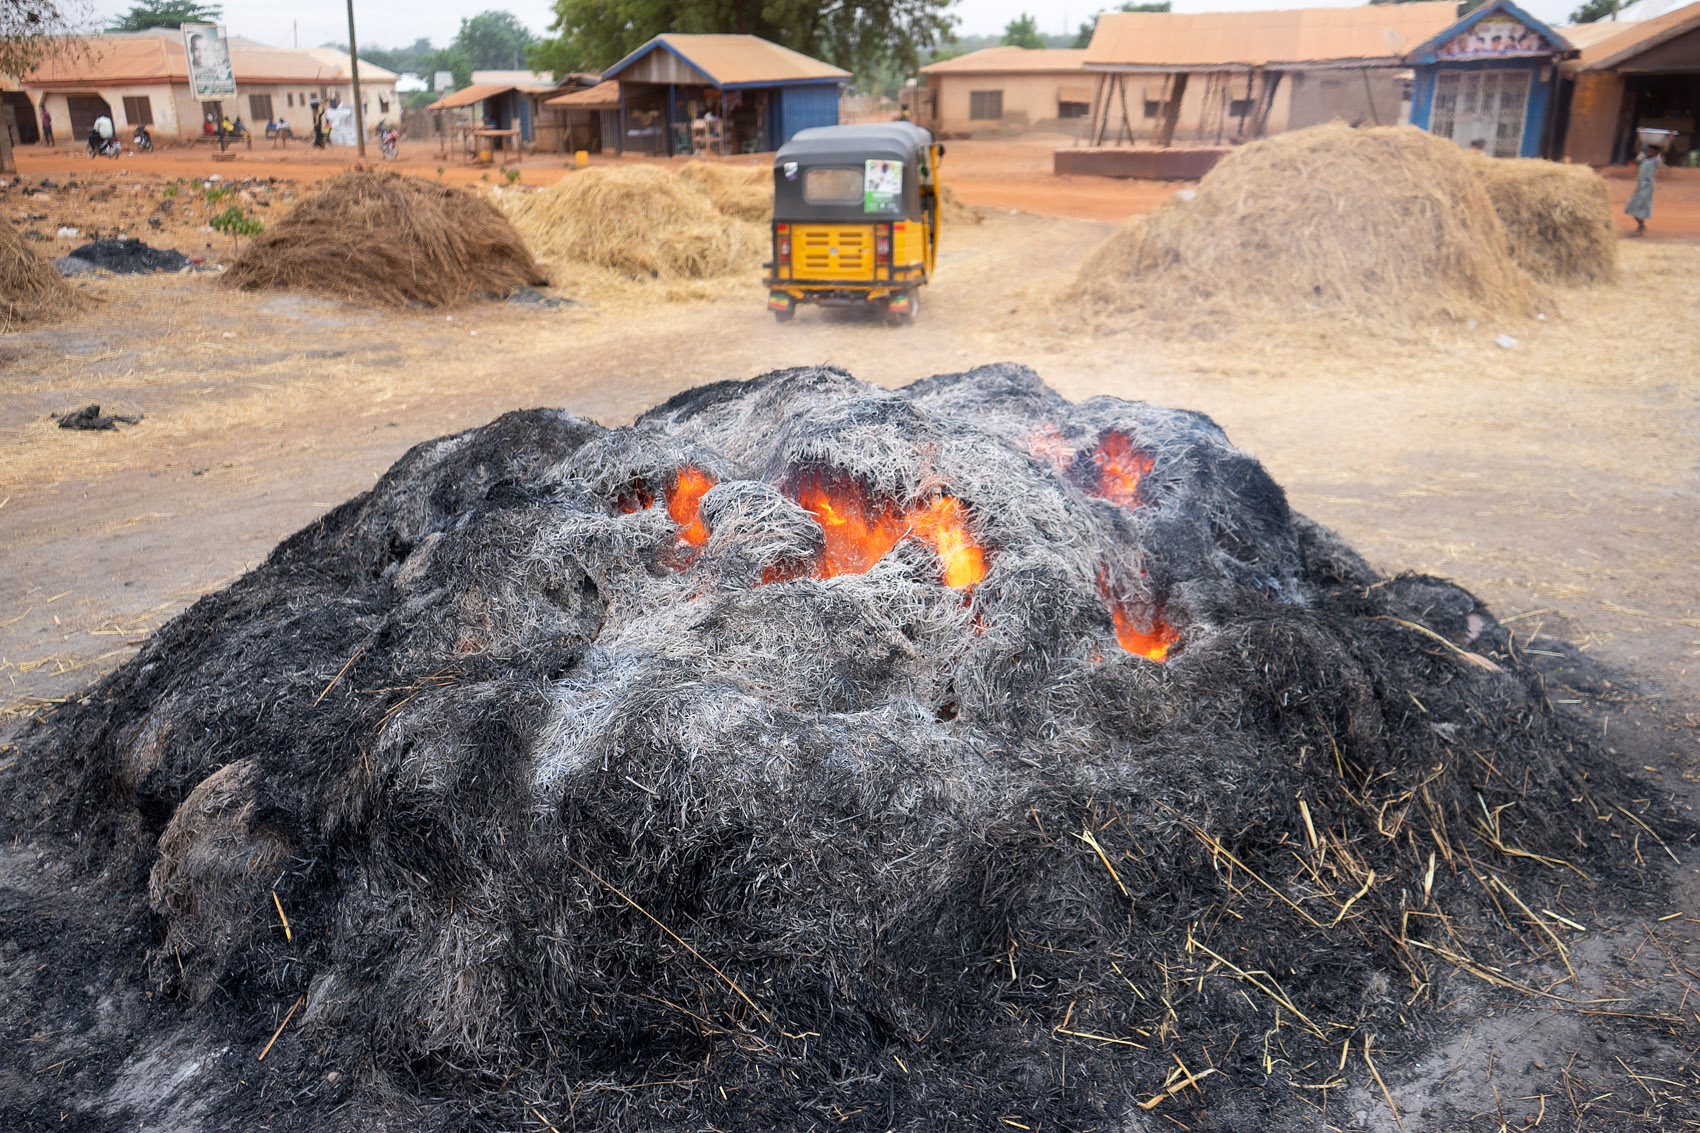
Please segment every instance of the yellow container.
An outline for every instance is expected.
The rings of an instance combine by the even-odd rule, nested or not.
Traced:
[[[579,150],[575,152],[575,163],[578,168],[584,168],[588,166],[589,162],[589,155],[587,151],[583,150]]]

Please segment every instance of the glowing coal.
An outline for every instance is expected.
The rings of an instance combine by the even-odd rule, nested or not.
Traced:
[[[1450,979],[1435,947],[1511,974],[1526,930],[1478,880],[1485,867],[1534,909],[1622,873],[1617,842],[1576,834],[1574,797],[1604,813],[1641,796],[1546,704],[1539,679],[1472,595],[1434,578],[1381,578],[1329,533],[1290,511],[1280,487],[1205,416],[1105,398],[1070,404],[1021,367],[992,367],[888,390],[821,368],[693,389],[616,430],[550,410],[522,413],[414,448],[373,488],[290,537],[262,566],[169,623],[120,671],[59,707],[0,766],[0,803],[55,834],[112,936],[98,1032],[124,1040],[125,1077],[77,1079],[80,1101],[119,1124],[350,1128],[1106,1128],[1138,1128],[1152,1106],[1177,1109],[1194,1130],[1309,1126],[1312,1084],[1335,1069],[1342,1036],[1400,1034]],[[9,970],[77,974],[83,962],[44,927]],[[1178,1061],[1219,1071],[1183,1096],[1162,1093]],[[46,999],[30,1009],[30,1032],[83,1027]]]

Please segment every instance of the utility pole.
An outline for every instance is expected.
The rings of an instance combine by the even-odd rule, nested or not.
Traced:
[[[358,70],[358,52],[356,39],[353,0],[347,0],[347,6],[349,30],[349,50],[351,65],[351,78],[357,138],[358,156],[363,161],[366,156],[363,107]]]

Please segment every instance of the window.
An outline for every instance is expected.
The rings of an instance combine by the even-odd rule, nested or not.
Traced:
[[[127,123],[131,126],[152,126],[154,122],[151,110],[151,102],[149,96],[127,96],[122,99],[124,113]]]
[[[390,111],[389,101],[381,95],[378,98],[379,112],[386,115]]]
[[[1250,116],[1254,108],[1254,100],[1249,98],[1242,99],[1231,99],[1229,105],[1229,116],[1243,118]]]
[[[295,99],[293,91],[286,94],[287,106],[293,108],[295,104]]]
[[[1058,108],[1058,118],[1063,119],[1074,119],[1087,117],[1090,112],[1090,103],[1071,101],[1059,101]]]
[[[804,182],[804,200],[810,204],[860,202],[863,198],[864,171],[860,168],[817,168],[806,171]]]
[[[1155,100],[1147,98],[1143,100],[1143,114],[1146,119],[1155,119],[1165,114],[1167,104],[1166,100]]]
[[[997,120],[1002,118],[1002,90],[994,91],[971,91],[969,115],[970,120]]]
[[[273,118],[272,109],[272,96],[268,94],[249,94],[249,99],[251,116],[252,120],[270,122]]]

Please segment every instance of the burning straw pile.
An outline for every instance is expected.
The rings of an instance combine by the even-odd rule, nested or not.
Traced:
[[[508,221],[488,201],[462,190],[418,178],[371,172],[351,172],[335,178],[252,241],[221,279],[227,285],[247,290],[270,289],[304,290],[381,306],[451,306],[477,299],[506,296],[520,286],[548,283],[532,255]]]
[[[607,269],[630,278],[672,281],[710,279],[758,268],[766,236],[750,220],[727,214],[693,181],[654,165],[596,167],[572,174],[536,194],[508,198],[509,215],[531,246],[551,263],[577,263]],[[771,177],[768,173],[764,209],[771,211]],[[714,174],[714,184],[731,181]],[[705,174],[691,175],[706,186]]]
[[[1643,795],[1548,704],[1506,632],[1469,592],[1430,576],[1379,577],[1333,535],[1290,510],[1280,487],[1203,415],[1102,398],[1072,405],[1020,368],[1003,365],[884,390],[829,369],[796,370],[691,390],[617,430],[541,409],[415,447],[377,485],[282,543],[265,564],[160,630],[135,659],[25,737],[0,796],[76,840],[86,899],[111,901],[113,923],[151,926],[152,1001],[120,988],[102,1032],[136,1029],[121,1116],[263,1113],[273,1128],[374,1127],[782,1128],[1045,1127],[1248,1129],[1310,1119],[1318,1082],[1370,1082],[1367,1037],[1410,1033],[1458,980],[1569,991],[1537,908],[1589,922],[1591,900],[1639,885],[1635,864],[1596,819]],[[28,950],[8,963],[22,973],[52,957]],[[1547,958],[1558,976],[1513,966]],[[39,1006],[30,1027],[61,1025]]]
[[[1412,127],[1355,129],[1336,123],[1264,138],[1227,154],[1199,184],[1194,199],[1174,202],[1126,224],[1084,262],[1068,298],[1110,319],[1142,318],[1191,325],[1263,317],[1285,320],[1325,312],[1395,324],[1535,314],[1549,304],[1544,291],[1509,254],[1506,232],[1469,157],[1453,143]]]
[[[9,220],[0,216],[0,333],[17,329],[24,323],[49,321],[84,305],[84,298],[69,285],[53,266],[39,257]]]
[[[1534,159],[1500,159],[1472,153],[1470,159],[1506,232],[1512,258],[1538,281],[1565,284],[1593,284],[1611,281],[1616,275],[1618,237],[1605,181],[1589,167]]]

